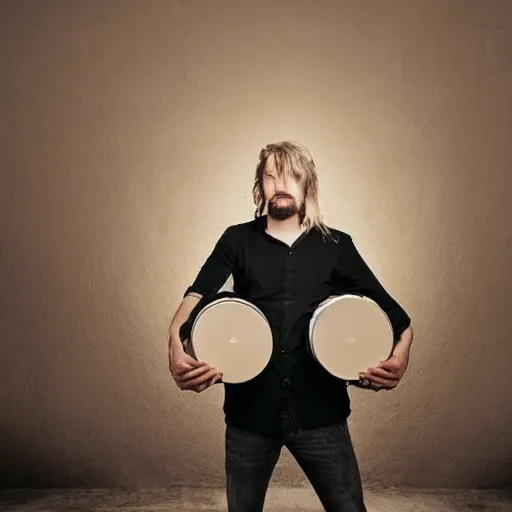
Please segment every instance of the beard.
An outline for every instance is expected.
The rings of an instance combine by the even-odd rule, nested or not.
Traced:
[[[292,217],[297,214],[300,214],[302,209],[297,204],[297,203],[293,197],[286,194],[277,194],[268,202],[268,215],[276,220],[286,220]]]

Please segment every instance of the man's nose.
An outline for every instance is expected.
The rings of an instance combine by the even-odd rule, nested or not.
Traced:
[[[286,190],[286,184],[284,178],[281,176],[277,176],[275,180],[275,187],[277,191],[281,192],[285,192]]]

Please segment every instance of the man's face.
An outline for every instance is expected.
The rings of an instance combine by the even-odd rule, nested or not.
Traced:
[[[274,155],[272,153],[267,160],[263,174],[263,190],[265,198],[268,202],[268,212],[269,216],[277,220],[285,220],[292,217],[298,213],[302,204],[302,192],[299,183],[295,180],[283,176],[279,177],[275,167]]]

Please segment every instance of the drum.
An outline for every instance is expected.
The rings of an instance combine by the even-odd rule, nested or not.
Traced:
[[[273,341],[270,325],[261,310],[246,300],[231,296],[226,296],[213,300],[202,307],[193,320],[186,349],[188,353],[200,361],[204,361],[215,367],[223,374],[222,381],[226,383],[242,383],[252,379],[262,372],[269,362],[272,353]]]
[[[324,301],[316,308],[310,321],[309,330],[309,346],[311,353],[316,361],[331,374],[352,384],[363,387],[360,383],[359,374],[389,358],[392,352],[394,344],[394,335],[392,325],[387,315],[376,302],[365,296],[349,294],[330,297]]]

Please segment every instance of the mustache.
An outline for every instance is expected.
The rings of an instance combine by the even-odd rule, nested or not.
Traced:
[[[278,193],[274,195],[271,200],[274,200],[282,198],[293,199],[294,199],[293,197],[287,194],[283,193]]]

